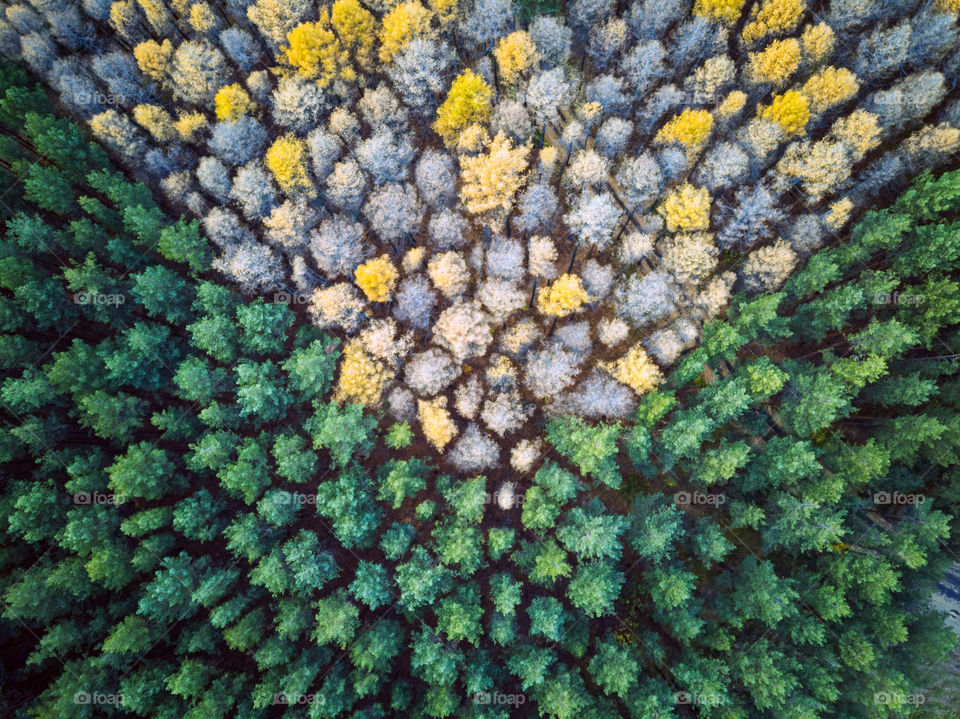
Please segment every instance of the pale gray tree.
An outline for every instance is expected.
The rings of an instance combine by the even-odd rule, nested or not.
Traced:
[[[269,139],[267,132],[255,118],[249,116],[245,116],[233,121],[222,121],[214,124],[211,131],[211,135],[208,145],[211,151],[227,164],[233,166],[239,166],[247,163],[251,160],[262,155]]]
[[[423,219],[424,209],[412,184],[408,183],[389,183],[373,191],[364,205],[363,211],[364,215],[374,230],[381,239],[388,242],[397,240],[415,233]]]
[[[415,182],[422,198],[431,208],[439,209],[450,203],[455,196],[456,186],[456,176],[453,161],[446,153],[433,149],[427,149],[422,154],[417,164],[415,174]]]
[[[376,131],[368,138],[359,143],[355,155],[361,167],[367,174],[374,185],[378,187],[389,182],[401,182],[407,179],[408,168],[414,158],[414,150],[407,135],[395,135],[391,130],[384,128]]]
[[[538,15],[531,22],[528,30],[532,40],[537,49],[541,64],[544,68],[551,68],[564,65],[569,57],[571,52],[572,31],[558,17]]]
[[[318,227],[309,233],[309,249],[320,271],[329,278],[353,277],[354,269],[372,255],[372,250],[365,241],[363,225],[344,214],[338,213],[321,221]]]
[[[274,185],[272,177],[260,160],[254,160],[239,168],[235,174],[229,196],[238,203],[245,217],[251,220],[258,220],[268,215],[278,203],[277,191]]]
[[[306,133],[316,126],[330,106],[330,99],[315,83],[302,80],[294,75],[280,79],[270,97],[271,112],[275,123],[280,127],[300,133]]]
[[[465,234],[469,226],[467,221],[460,213],[448,208],[444,208],[432,216],[428,224],[428,235],[432,247],[439,251],[461,248],[465,243],[467,238]]]

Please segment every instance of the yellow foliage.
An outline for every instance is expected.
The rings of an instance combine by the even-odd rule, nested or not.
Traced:
[[[670,232],[685,232],[704,231],[708,229],[710,221],[711,198],[707,189],[695,187],[689,183],[685,183],[665,197],[657,211],[664,217],[667,228]]]
[[[501,131],[493,140],[488,152],[475,156],[465,156],[460,159],[462,184],[460,192],[461,199],[468,211],[473,214],[477,214],[499,210],[505,212],[510,210],[514,196],[525,180],[527,164],[530,147],[526,145],[514,147]]]
[[[457,434],[458,430],[449,412],[446,408],[448,398],[441,396],[429,401],[418,400],[418,415],[426,440],[439,451],[443,451],[446,446]]]
[[[749,62],[747,72],[751,81],[757,83],[771,83],[779,85],[787,81],[792,74],[798,69],[801,58],[801,50],[799,41],[793,38],[771,42],[763,51],[747,55]]]
[[[936,126],[926,126],[903,142],[900,149],[909,156],[925,156],[938,155],[944,157],[955,154],[960,148],[960,129],[954,128],[949,122],[944,122]]]
[[[419,269],[423,261],[425,251],[423,247],[414,247],[406,252],[402,260],[402,267],[406,273],[412,273]]]
[[[804,135],[806,126],[810,116],[809,102],[804,94],[794,90],[790,90],[783,94],[775,96],[770,105],[762,110],[760,114],[761,118],[775,122],[779,125],[788,136],[800,137]]]
[[[845,68],[827,67],[812,76],[803,86],[802,91],[809,101],[811,113],[820,114],[828,109],[853,97],[859,91],[859,83],[855,74]]]
[[[478,154],[490,143],[491,139],[487,130],[484,126],[475,123],[466,127],[458,136],[456,142],[456,148],[457,154],[463,155],[467,154],[472,155]]]
[[[853,201],[848,197],[835,201],[830,206],[830,210],[824,217],[825,224],[831,229],[836,230],[840,229],[848,220],[854,208]]]
[[[595,101],[581,103],[576,109],[577,118],[585,125],[587,132],[603,117],[603,105]]]
[[[428,263],[428,273],[434,284],[445,297],[454,297],[465,290],[470,279],[470,274],[466,264],[462,257],[456,251],[448,251],[432,257]]]
[[[167,79],[171,59],[175,49],[171,41],[167,39],[158,44],[155,40],[147,40],[138,44],[134,49],[133,54],[139,68],[145,75],[154,80],[162,83]]]
[[[378,404],[384,388],[393,378],[393,372],[381,362],[375,359],[363,349],[358,339],[353,339],[346,344],[342,353],[339,378],[333,396],[334,401],[340,403],[347,402],[360,404],[370,407]]]
[[[663,381],[663,377],[657,365],[652,362],[640,343],[637,343],[622,357],[612,363],[602,362],[598,365],[616,379],[632,388],[638,395],[642,395],[654,389]]]
[[[936,8],[945,12],[951,12],[960,14],[960,0],[936,0],[935,3]]]
[[[293,195],[299,192],[311,195],[315,194],[306,166],[307,150],[305,141],[291,134],[277,138],[266,153],[265,158],[266,167],[270,170],[281,189],[288,195]]]
[[[752,13],[751,20],[745,25],[741,36],[744,42],[753,43],[771,34],[790,33],[797,27],[806,9],[806,0],[767,0],[758,11]]]
[[[472,123],[485,124],[491,115],[492,90],[481,77],[468,68],[452,82],[445,101],[439,106],[433,128],[448,146],[453,144],[462,130]]]
[[[153,138],[159,142],[166,142],[176,139],[177,133],[169,113],[164,109],[156,105],[142,104],[136,106],[133,111],[134,120],[151,134]]]
[[[207,117],[202,113],[194,111],[190,112],[182,113],[177,120],[173,123],[174,127],[182,140],[190,142],[194,141],[196,133],[201,129],[207,125]]]
[[[520,79],[521,75],[532,67],[537,60],[537,50],[529,34],[525,31],[519,30],[501,38],[493,51],[503,81],[509,85],[513,85]]]
[[[283,50],[286,61],[297,70],[302,77],[315,80],[320,87],[326,87],[336,79],[341,79],[349,82],[357,79],[349,60],[349,56],[331,27],[327,9],[321,9],[317,22],[305,22],[292,29],[287,37],[287,47]]]
[[[541,313],[552,316],[561,317],[566,316],[577,310],[590,299],[579,276],[570,274],[563,274],[555,281],[540,292],[537,298],[538,308]]]
[[[679,115],[667,122],[657,134],[656,141],[663,144],[676,143],[682,144],[691,152],[695,152],[705,144],[713,127],[714,119],[708,110],[687,108]]]
[[[539,150],[539,162],[543,172],[548,172],[552,171],[556,164],[558,159],[559,152],[556,146],[546,146]]]
[[[243,87],[238,83],[220,87],[214,99],[216,119],[223,121],[235,121],[246,115],[255,111],[257,107]]]
[[[389,11],[383,18],[379,37],[381,45],[379,55],[381,62],[387,63],[411,41],[416,38],[428,37],[432,33],[431,24],[432,13],[418,2],[411,1],[399,4]]]
[[[396,283],[398,274],[396,269],[391,262],[388,255],[384,254],[358,266],[355,271],[355,281],[357,285],[371,302],[387,302],[391,296]]]
[[[817,64],[823,61],[833,52],[836,42],[836,36],[831,27],[825,23],[808,27],[804,32],[801,39],[804,57],[808,63]]]
[[[725,120],[739,113],[744,107],[748,98],[745,92],[738,90],[734,90],[729,93],[716,109],[716,115],[720,118]]]
[[[216,28],[218,23],[216,17],[210,7],[206,2],[198,2],[190,7],[189,21],[191,25],[198,33],[205,34],[210,32]]]
[[[429,4],[443,30],[447,29],[454,23],[458,16],[458,7],[457,0],[430,0]]]
[[[729,25],[735,24],[739,17],[746,0],[696,0],[693,12],[696,15],[700,16]]]
[[[165,4],[162,0],[137,0],[140,6],[148,23],[161,34],[169,28],[169,14]]]
[[[837,120],[831,129],[831,135],[845,144],[855,152],[855,160],[859,159],[880,144],[881,129],[876,115],[865,110],[859,109],[847,116]]]
[[[804,189],[813,202],[817,202],[849,177],[851,170],[849,154],[842,144],[834,140],[825,139],[814,143],[807,141],[791,144],[776,167],[784,176],[796,178],[803,182]]]
[[[509,386],[515,382],[518,374],[516,368],[509,358],[503,355],[497,355],[490,364],[487,369],[486,374],[487,382],[490,387],[496,387],[499,385],[505,385]]]
[[[356,64],[364,70],[371,70],[373,66],[373,52],[375,19],[371,13],[361,6],[358,0],[337,0],[332,4],[331,15],[332,24],[347,51],[351,53]]]

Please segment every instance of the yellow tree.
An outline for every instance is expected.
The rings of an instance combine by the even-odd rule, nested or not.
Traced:
[[[160,0],[137,0],[148,23],[151,25],[155,32],[161,36],[170,32],[170,15],[165,3]]]
[[[465,156],[460,159],[462,184],[460,192],[461,199],[468,211],[473,214],[490,214],[495,221],[505,217],[511,209],[515,195],[524,183],[526,176],[527,160],[530,150],[528,145],[514,147],[501,131],[493,140],[487,152],[474,156]]]
[[[656,142],[663,144],[678,143],[684,146],[689,155],[693,155],[701,150],[709,137],[714,121],[713,117],[708,110],[687,108],[683,112],[666,123],[656,136]]]
[[[281,189],[288,195],[302,193],[313,196],[315,192],[307,168],[306,161],[308,153],[305,141],[291,134],[277,138],[266,153],[265,158],[266,167],[270,170]]]
[[[704,231],[709,228],[711,203],[710,194],[706,188],[698,188],[686,183],[666,196],[658,209],[666,224],[667,228],[670,232],[687,232]]]
[[[806,10],[806,0],[766,0],[758,9],[755,7],[751,15],[751,19],[745,25],[741,36],[745,43],[752,43],[774,34],[784,34],[789,33],[796,29]]]
[[[316,22],[303,23],[291,30],[287,37],[287,46],[284,50],[284,56],[287,62],[296,69],[302,77],[314,80],[322,87],[326,87],[336,79],[351,82],[357,77],[349,60],[349,54],[342,46],[339,39],[331,26],[327,9],[322,9]]]
[[[152,39],[139,43],[134,49],[133,54],[140,70],[148,77],[163,84],[167,80],[171,61],[175,48],[169,38],[160,43]]]
[[[849,219],[854,208],[854,204],[851,198],[846,197],[832,203],[828,212],[824,217],[825,224],[832,230],[839,230]]]
[[[850,176],[852,168],[849,154],[842,143],[831,139],[826,139],[816,142],[805,141],[790,144],[776,167],[784,176],[794,178],[802,182],[804,189],[813,202],[818,202],[827,194],[833,190]]]
[[[539,311],[543,314],[555,317],[567,316],[577,310],[590,299],[588,294],[584,288],[580,277],[572,274],[564,274],[540,292],[537,299]]]
[[[215,113],[218,120],[225,121],[234,121],[255,111],[257,107],[243,87],[238,82],[220,88],[214,99]]]
[[[747,72],[749,80],[755,83],[770,83],[782,86],[799,67],[801,58],[801,49],[799,41],[793,38],[771,42],[763,51],[749,54]]]
[[[696,0],[693,11],[695,15],[701,16],[714,21],[721,22],[728,25],[732,25],[739,19],[742,9],[747,0]]]
[[[831,128],[830,135],[844,143],[851,151],[853,160],[858,161],[880,144],[881,130],[878,120],[878,116],[865,110],[859,109],[847,116],[837,120]]]
[[[370,260],[358,266],[355,271],[355,281],[370,302],[387,302],[391,296],[396,283],[398,274],[396,269],[390,261],[389,256],[385,254]]]
[[[333,400],[340,403],[348,402],[371,406],[378,404],[384,388],[393,378],[394,374],[389,368],[366,352],[358,339],[353,339],[345,345],[342,355],[338,382],[333,395]]]
[[[534,65],[538,57],[536,47],[527,32],[521,30],[509,34],[498,41],[493,52],[500,72],[500,76],[506,84],[513,85]]]
[[[855,96],[859,90],[859,83],[855,74],[845,68],[827,67],[813,75],[803,86],[801,92],[808,98],[811,113],[818,114]]]
[[[745,107],[748,97],[746,93],[740,90],[732,90],[716,108],[716,116],[720,121],[725,122],[736,116]]]
[[[390,10],[383,18],[380,33],[380,48],[379,55],[381,62],[387,63],[411,41],[416,38],[425,38],[434,33],[431,27],[432,13],[417,1],[400,3]]]
[[[638,395],[642,395],[654,389],[663,381],[663,377],[658,367],[652,362],[642,346],[638,343],[630,348],[626,354],[614,362],[610,363],[601,362],[599,366],[621,382],[632,388]]]
[[[134,120],[151,134],[154,139],[159,142],[168,142],[177,138],[177,132],[170,115],[164,108],[154,105],[146,104],[136,105],[133,111]]]
[[[186,112],[181,112],[174,124],[176,130],[182,140],[189,142],[195,141],[197,133],[207,125],[207,118],[203,113],[195,111],[190,111]]]
[[[790,90],[783,94],[775,96],[770,105],[761,111],[760,117],[777,123],[788,136],[800,137],[806,133],[806,125],[810,118],[810,111],[809,102],[805,95],[798,91]]]
[[[490,144],[491,139],[486,127],[476,123],[469,125],[460,132],[456,139],[456,154],[461,156],[470,155],[475,155],[483,151]]]
[[[367,72],[373,69],[373,51],[375,19],[371,13],[361,6],[358,0],[337,0],[332,4],[331,17],[332,23],[344,47],[351,55],[355,64],[360,70]]]
[[[219,24],[215,14],[206,2],[197,2],[191,6],[189,13],[189,21],[194,30],[202,34],[208,34],[216,30]]]
[[[811,65],[818,65],[831,55],[836,45],[836,36],[831,27],[825,23],[808,27],[802,35],[801,40],[805,62]]]
[[[425,438],[439,451],[443,451],[446,446],[456,435],[458,431],[447,408],[447,397],[441,396],[429,401],[418,400],[418,416],[422,426]]]
[[[454,145],[461,131],[469,125],[475,123],[483,124],[488,121],[491,113],[493,92],[483,79],[470,69],[466,69],[453,82],[444,101],[437,110],[437,118],[432,127],[448,146]]]
[[[457,0],[429,0],[430,7],[438,21],[442,30],[445,31],[451,28],[458,17],[458,4]]]

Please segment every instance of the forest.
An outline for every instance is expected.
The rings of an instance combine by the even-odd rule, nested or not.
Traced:
[[[0,708],[13,719],[293,719],[425,717],[592,719],[950,719],[960,705],[960,639],[933,603],[960,551],[960,0],[3,0],[0,27]]]

